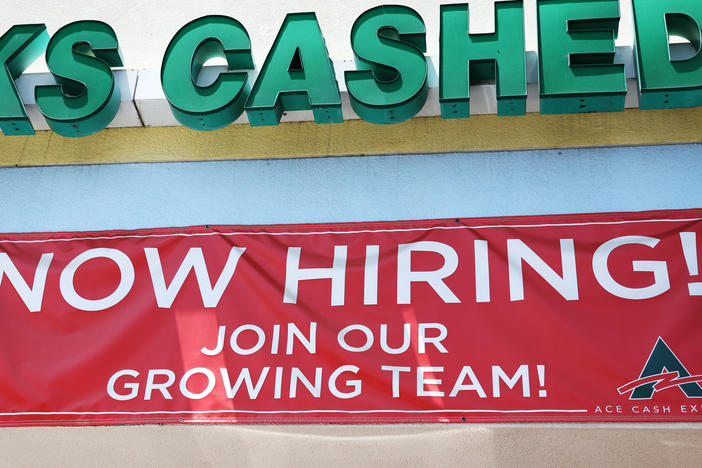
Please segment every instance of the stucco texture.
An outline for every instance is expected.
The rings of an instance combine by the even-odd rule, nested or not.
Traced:
[[[630,425],[559,425],[555,426],[503,425],[382,425],[230,426],[158,426],[10,429],[0,430],[0,466],[249,466],[258,467],[281,466],[319,467],[370,466],[398,467],[415,466],[677,466],[698,466],[702,457],[702,440],[698,427],[687,425],[652,426]]]

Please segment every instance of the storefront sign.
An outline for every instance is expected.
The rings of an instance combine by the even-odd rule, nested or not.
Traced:
[[[254,69],[251,40],[244,26],[234,18],[215,15],[198,18],[180,29],[167,47],[161,69],[162,86],[176,120],[194,130],[212,130],[229,125],[245,111],[252,126],[277,125],[285,111],[311,110],[317,123],[342,123],[340,91],[321,29],[314,13],[291,13],[286,17],[254,83],[250,83],[247,71]],[[120,98],[111,68],[123,66],[116,34],[109,25],[98,21],[80,21],[64,26],[50,39],[43,24],[13,26],[0,39],[0,124],[4,135],[26,135],[34,132],[13,81],[46,49],[46,63],[59,84],[35,88],[37,106],[54,132],[69,137],[90,135],[104,128],[116,115]],[[615,63],[615,43],[620,17],[618,0],[541,0],[537,3],[541,114],[623,111],[627,86],[623,63]],[[344,78],[352,107],[361,119],[378,124],[398,123],[415,116],[427,101],[426,29],[421,15],[407,6],[383,4],[359,15],[349,33],[357,69],[346,71]],[[498,115],[525,115],[527,92],[523,1],[512,0],[495,3],[495,33],[471,34],[468,28],[469,4],[440,5],[440,43],[439,96],[442,118],[470,117],[470,83],[486,80],[495,80]],[[702,56],[699,52],[702,5],[695,0],[633,0],[640,101],[642,109],[690,107],[702,105]],[[229,68],[208,85],[198,85],[198,76],[208,59],[225,58]],[[671,57],[669,43],[673,35],[685,38],[695,50],[694,56],[680,60]]]
[[[91,233],[0,235],[0,426],[195,422],[437,422],[592,421],[702,421],[702,287],[699,254],[702,231],[702,209],[665,212],[262,227],[220,226]]]

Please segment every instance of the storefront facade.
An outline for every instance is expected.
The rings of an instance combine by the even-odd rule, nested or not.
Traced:
[[[235,17],[249,32],[253,62],[259,72],[288,13],[315,12],[338,79],[354,66],[350,37],[354,20],[379,4],[364,0],[327,4],[302,0],[288,4],[265,0],[252,4],[172,2],[124,2],[119,5],[87,6],[74,2],[10,2],[0,28],[6,32],[12,25],[45,23],[50,36],[70,22],[94,18],[111,26],[118,38],[125,68],[115,78],[122,92],[119,112],[108,128],[86,137],[67,138],[49,130],[33,99],[33,87],[49,77],[42,57],[16,82],[37,135],[0,137],[1,233],[81,232],[228,225],[285,225],[611,213],[698,209],[702,206],[700,150],[702,107],[656,110],[639,110],[633,45],[635,30],[630,3],[622,2],[615,62],[626,65],[625,111],[539,115],[537,2],[524,2],[527,83],[526,115],[498,116],[494,85],[482,83],[471,90],[471,118],[442,119],[439,98],[439,2],[403,1],[422,18],[426,27],[426,55],[430,57],[426,104],[417,116],[398,124],[376,125],[358,119],[341,77],[342,123],[317,124],[311,111],[286,112],[277,126],[251,127],[244,118],[219,130],[200,132],[184,127],[174,117],[160,83],[161,62],[171,40],[183,25],[206,14]],[[474,424],[249,425],[225,424],[3,428],[1,447],[8,464],[125,462],[189,464],[238,462],[254,465],[291,464],[511,464],[670,463],[691,465],[701,456],[700,417],[668,422],[557,422]],[[494,29],[493,2],[471,2],[470,33],[491,33]],[[702,366],[686,362],[693,374]]]

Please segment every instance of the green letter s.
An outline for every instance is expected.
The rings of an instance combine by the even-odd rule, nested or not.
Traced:
[[[420,111],[427,99],[427,66],[424,54],[426,50],[426,34],[423,20],[417,12],[408,7],[396,5],[389,5],[376,7],[365,12],[357,19],[352,28],[351,43],[355,54],[357,70],[345,72],[345,78],[353,110],[365,121],[380,124],[399,123],[412,117]]]
[[[120,94],[110,67],[114,67],[123,65],[116,35],[112,28],[105,23],[97,21],[78,21],[62,27],[51,39],[48,45],[46,55],[47,64],[59,85],[37,86],[35,90],[37,105],[53,131],[63,136],[73,137],[90,135],[103,129],[111,122],[118,110],[120,102]]]

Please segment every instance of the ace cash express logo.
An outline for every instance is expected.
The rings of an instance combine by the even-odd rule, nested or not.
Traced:
[[[652,398],[654,394],[659,392],[677,387],[689,398],[702,398],[702,374],[692,375],[662,338],[659,337],[638,379],[630,382],[618,388],[618,392],[623,395],[630,392],[629,400],[647,400]]]

